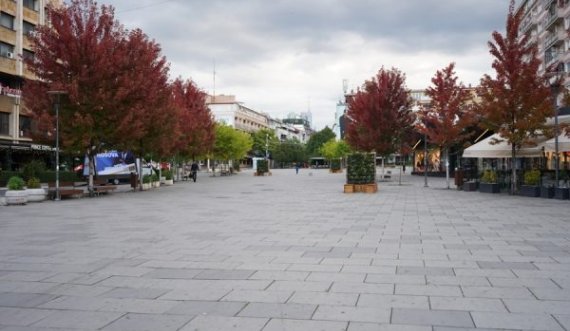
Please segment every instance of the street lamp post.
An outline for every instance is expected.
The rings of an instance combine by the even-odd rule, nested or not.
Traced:
[[[56,100],[54,106],[55,110],[56,122],[56,174],[55,191],[55,195],[54,200],[59,202],[60,198],[59,173],[60,166],[59,157],[60,152],[59,147],[59,113],[60,99],[61,95],[67,94],[67,92],[58,90],[51,91],[47,91],[48,95],[52,95],[56,96]]]
[[[558,188],[559,184],[559,140],[558,142],[559,131],[558,112],[557,97],[559,92],[560,84],[560,72],[555,72],[554,80],[551,84],[551,91],[553,95],[554,118],[555,128],[554,137],[555,153],[554,157],[555,161],[555,187]]]
[[[266,139],[265,148],[266,146],[265,150],[265,155],[267,163],[268,161],[268,133],[266,133]]]

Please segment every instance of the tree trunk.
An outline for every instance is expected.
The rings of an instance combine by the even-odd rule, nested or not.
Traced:
[[[446,177],[447,189],[450,189],[450,181],[449,164],[449,148],[446,147],[445,150],[445,159]]]
[[[516,192],[517,186],[516,166],[516,145],[512,143],[512,148],[511,153],[512,151],[511,160],[512,175],[511,182],[511,193],[513,196]]]

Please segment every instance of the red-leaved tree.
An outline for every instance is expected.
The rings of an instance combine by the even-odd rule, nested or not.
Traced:
[[[346,118],[346,140],[354,149],[370,152],[374,151],[379,154],[385,156],[403,149],[403,144],[407,141],[406,136],[414,122],[415,117],[411,110],[412,100],[409,91],[405,85],[405,75],[395,68],[387,70],[382,67],[374,78],[365,82],[349,102]]]
[[[421,120],[418,128],[420,132],[427,135],[429,141],[439,146],[444,152],[446,172],[447,188],[449,189],[450,185],[449,181],[449,149],[461,143],[471,136],[474,131],[468,129],[473,125],[475,118],[473,109],[468,103],[471,96],[469,92],[462,83],[458,82],[458,78],[454,70],[455,64],[451,63],[446,67],[436,72],[435,76],[431,79],[432,85],[426,89],[426,94],[431,100],[430,106],[422,109],[419,114]]]
[[[199,156],[203,156],[212,150],[215,137],[215,127],[213,117],[205,102],[206,98],[206,93],[201,90],[190,80],[184,81],[179,78],[172,83],[172,103],[177,108],[178,128],[178,137],[174,149],[184,157],[189,157],[193,159]]]
[[[34,57],[25,62],[38,79],[26,81],[24,88],[25,104],[33,113],[40,130],[44,132],[53,132],[55,118],[51,109],[53,100],[46,92],[56,90],[65,92],[59,114],[61,145],[68,151],[86,152],[90,161],[90,190],[93,182],[94,156],[102,149],[120,148],[143,152],[146,144],[151,149],[161,148],[162,133],[170,131],[172,112],[169,108],[170,89],[168,83],[168,66],[159,45],[152,41],[140,30],[126,31],[114,17],[114,9],[109,6],[99,6],[93,0],[74,0],[61,7],[48,6],[49,24],[38,27],[32,37]]]
[[[545,124],[547,117],[552,116],[554,112],[550,90],[546,83],[546,79],[537,73],[542,62],[537,56],[537,47],[535,43],[530,43],[528,35],[519,36],[518,32],[523,12],[515,13],[515,3],[511,0],[507,20],[505,37],[495,30],[492,35],[493,41],[489,41],[490,52],[494,59],[492,66],[496,73],[494,78],[485,74],[478,89],[480,100],[478,107],[483,117],[481,124],[484,128],[497,132],[503,140],[507,141],[511,146],[512,168],[511,193],[515,193],[517,189],[516,162],[517,151],[526,143],[532,143],[532,138],[544,133],[548,129]]]

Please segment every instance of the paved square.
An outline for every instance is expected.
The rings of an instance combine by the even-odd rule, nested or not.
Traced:
[[[230,177],[211,177],[201,172],[197,182],[180,182],[175,185],[144,192],[114,193],[108,196],[0,208],[0,331],[101,330],[209,330],[296,331],[417,330],[502,329],[570,331],[570,201],[485,194],[444,189],[444,179],[429,177],[429,187],[423,187],[423,177],[404,175],[399,186],[397,170],[392,170],[392,182],[380,182],[378,194],[343,194],[344,174],[331,174],[324,170],[274,170],[271,177],[254,177],[250,169]]]

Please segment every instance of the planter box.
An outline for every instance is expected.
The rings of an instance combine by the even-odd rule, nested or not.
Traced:
[[[27,204],[28,200],[28,196],[26,191],[24,190],[7,190],[5,194],[5,200],[7,205],[23,205]]]
[[[353,184],[345,184],[344,187],[344,193],[354,193],[354,191],[355,185]]]
[[[371,184],[354,184],[354,192],[367,193],[376,193],[378,189],[377,183],[373,183]]]
[[[478,183],[474,181],[463,182],[463,187],[462,187],[464,191],[477,191],[478,187]]]
[[[344,171],[341,169],[329,169],[329,172],[334,173],[341,173]]]
[[[150,190],[152,187],[152,183],[143,183],[142,186],[142,190]]]
[[[539,195],[543,198],[546,198],[550,199],[554,197],[554,187],[541,187],[541,195]]]
[[[40,202],[46,200],[47,194],[46,190],[42,188],[38,188],[34,189],[26,189],[26,192],[28,196],[28,202]]]
[[[164,183],[165,186],[169,186],[174,185],[174,183],[173,179],[165,179],[163,183]]]
[[[499,184],[495,183],[479,183],[479,191],[483,193],[500,193]]]
[[[554,197],[556,199],[565,200],[570,199],[570,188],[563,188],[557,187],[559,188],[555,188],[555,192]]]
[[[540,188],[539,186],[529,185],[522,185],[519,192],[519,195],[529,197],[539,197],[541,192],[540,193]]]

